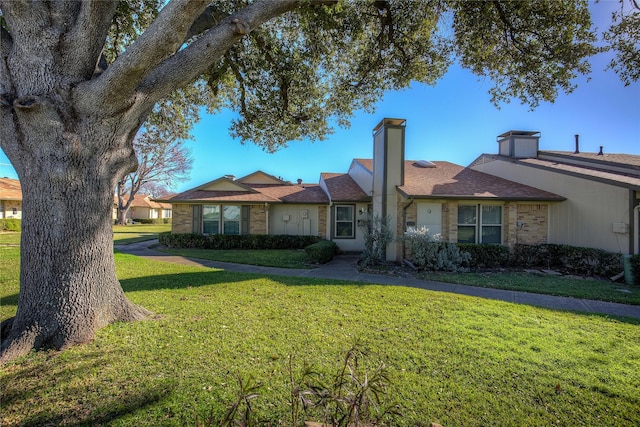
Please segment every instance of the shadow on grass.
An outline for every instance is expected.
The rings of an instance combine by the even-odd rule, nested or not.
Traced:
[[[53,395],[65,393],[64,403],[56,406],[45,404],[29,407],[28,414],[20,419],[17,426],[47,426],[64,424],[70,426],[108,425],[113,421],[132,413],[141,411],[163,400],[172,390],[167,384],[147,386],[143,390],[129,391],[117,396],[97,393],[96,389],[103,380],[89,373],[99,371],[113,353],[101,351],[74,357],[71,364],[67,358],[59,357],[60,353],[52,352],[48,360],[38,363],[17,366],[2,376],[3,408],[9,408],[14,405],[23,406],[24,402],[39,396]],[[52,390],[43,390],[48,384]]]
[[[309,278],[290,276],[285,276],[269,275],[254,273],[245,273],[233,272],[225,270],[212,270],[212,271],[180,273],[149,276],[126,279],[121,279],[120,282],[125,292],[150,291],[164,289],[183,289],[197,287],[226,284],[256,280],[270,280],[286,286],[346,286],[361,287],[375,285],[370,283],[348,281],[331,279]]]

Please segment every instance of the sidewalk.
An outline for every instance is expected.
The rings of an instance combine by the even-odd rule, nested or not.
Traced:
[[[202,266],[239,272],[286,276],[335,279],[356,282],[411,287],[435,291],[453,293],[553,309],[585,312],[627,317],[640,319],[640,306],[636,306],[617,303],[529,293],[524,292],[477,287],[465,285],[444,283],[418,279],[362,273],[358,271],[357,264],[359,257],[355,255],[339,255],[332,262],[319,266],[314,269],[292,269],[267,267],[221,262],[191,258],[168,254],[152,249],[157,243],[157,239],[128,245],[115,245],[116,249],[121,252],[159,261],[185,265]]]

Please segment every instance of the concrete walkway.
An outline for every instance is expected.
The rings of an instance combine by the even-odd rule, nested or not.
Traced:
[[[202,266],[240,272],[273,275],[333,279],[364,283],[404,286],[436,291],[453,293],[554,309],[586,312],[628,317],[640,319],[640,306],[567,297],[562,297],[515,291],[486,288],[401,277],[362,273],[357,270],[358,255],[339,255],[331,262],[312,269],[291,269],[256,266],[189,258],[165,253],[152,249],[158,243],[157,239],[128,245],[116,245],[115,248],[121,252],[159,261],[185,265]]]

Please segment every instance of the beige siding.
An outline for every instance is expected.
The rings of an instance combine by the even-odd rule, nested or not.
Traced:
[[[565,202],[551,203],[548,220],[549,222],[548,243],[566,244],[583,247],[593,247],[615,252],[628,253],[630,233],[614,233],[613,223],[630,223],[629,213],[630,207],[629,190],[616,186],[582,178],[498,160],[474,165],[474,169],[561,195],[567,198]]]
[[[0,218],[11,218],[22,219],[22,202],[18,201],[5,200],[1,202],[2,210],[0,213]],[[13,212],[15,208],[15,213]]]

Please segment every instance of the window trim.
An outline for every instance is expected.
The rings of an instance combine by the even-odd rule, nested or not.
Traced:
[[[457,222],[458,234],[457,243],[469,243],[467,242],[461,242],[460,239],[459,231],[461,227],[474,227],[474,244],[497,244],[502,245],[504,237],[504,205],[488,204],[479,204],[458,204],[458,215]],[[496,207],[500,208],[500,223],[496,224],[485,224],[483,220],[483,207]],[[462,206],[468,207],[472,205],[475,209],[475,224],[467,223],[460,223],[459,211]],[[487,243],[483,242],[482,233],[485,227],[499,228],[499,243]]]
[[[356,218],[355,220],[356,205],[352,204],[335,204],[333,212],[334,212],[333,225],[333,239],[356,239]],[[347,223],[351,224],[351,234],[347,236],[337,235],[338,227],[338,223],[342,224]],[[338,208],[349,208],[351,211],[351,217],[349,221],[345,220],[338,220]]]

